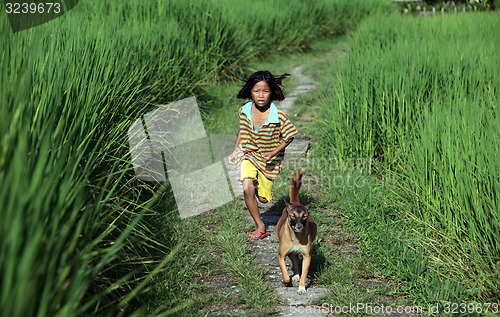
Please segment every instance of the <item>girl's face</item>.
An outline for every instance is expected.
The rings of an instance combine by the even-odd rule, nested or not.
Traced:
[[[270,88],[266,81],[258,81],[254,86],[251,91],[252,100],[257,107],[262,108],[260,107],[265,107],[269,104],[270,100],[271,92]]]

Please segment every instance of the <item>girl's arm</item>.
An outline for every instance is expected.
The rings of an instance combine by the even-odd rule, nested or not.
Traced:
[[[241,141],[240,132],[238,132],[234,148],[233,147],[233,152],[229,155],[228,160],[231,164],[234,164],[234,161],[236,157],[238,152],[238,148],[240,144]]]
[[[285,141],[283,140],[277,148],[273,151],[264,156],[264,159],[266,162],[270,160],[277,154],[281,151],[285,149],[293,140],[295,138],[291,138],[287,141]]]
[[[239,145],[241,141],[240,132],[238,132],[234,148],[233,147],[233,152],[237,151]]]

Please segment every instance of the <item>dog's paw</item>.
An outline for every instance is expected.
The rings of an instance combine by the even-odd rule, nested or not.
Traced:
[[[284,278],[283,283],[286,287],[292,287],[293,285],[292,286],[292,281],[289,277],[287,282]]]
[[[297,292],[297,294],[302,295],[304,295],[306,292],[306,288],[303,286],[299,286]]]
[[[297,287],[299,284],[300,276],[297,274],[293,276],[291,280],[292,281],[292,285],[295,287]]]

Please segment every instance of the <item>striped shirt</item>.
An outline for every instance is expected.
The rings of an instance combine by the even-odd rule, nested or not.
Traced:
[[[296,127],[292,124],[284,112],[278,109],[275,104],[271,102],[268,118],[264,124],[254,130],[252,118],[252,102],[248,102],[240,108],[239,115],[239,131],[241,140],[238,149],[238,153],[236,166],[240,165],[242,160],[247,159],[251,161],[268,179],[273,180],[281,171],[285,150],[281,151],[277,154],[269,161],[265,162],[263,157],[274,150],[284,141],[288,142],[298,134]]]

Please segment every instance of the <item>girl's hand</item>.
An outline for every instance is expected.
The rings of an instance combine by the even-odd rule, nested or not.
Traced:
[[[228,156],[228,160],[230,164],[234,165],[237,162],[235,161],[237,156],[238,151],[236,150],[234,151]]]
[[[263,157],[265,163],[266,161],[266,163],[272,160],[273,156],[274,155],[269,154],[264,156]]]

